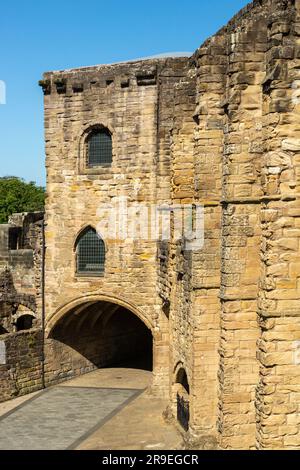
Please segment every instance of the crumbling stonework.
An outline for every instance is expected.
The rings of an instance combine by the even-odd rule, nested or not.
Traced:
[[[0,335],[0,388],[1,392],[0,401],[4,401],[42,389],[43,384],[43,375],[42,371],[43,353],[43,338],[41,328],[36,328],[26,331],[21,331],[16,333]]]
[[[299,410],[296,397],[299,389],[299,365],[295,356],[296,343],[299,333],[295,316],[299,299],[298,271],[296,265],[299,254],[299,234],[295,231],[299,201],[299,189],[297,181],[297,143],[297,130],[295,126],[298,103],[293,97],[298,64],[297,37],[298,2],[254,2],[222,31],[196,53],[200,62],[215,47],[219,47],[219,53],[225,50],[226,70],[223,88],[221,106],[224,110],[224,136],[222,182],[222,204],[223,210],[221,240],[221,328],[219,414],[218,426],[223,447],[294,448],[299,447],[299,430],[295,424],[299,419]],[[226,31],[225,41],[220,40]],[[289,330],[285,337],[280,334]]]
[[[4,332],[11,333],[17,331],[17,323],[19,318],[27,314],[32,316],[35,326],[41,326],[41,311],[42,297],[41,293],[42,259],[42,233],[43,213],[38,213],[19,214],[15,214],[10,217],[8,224],[4,224],[0,225],[0,326]]]
[[[27,213],[25,214],[15,214],[10,217],[8,224],[0,225],[0,401],[2,401],[40,389],[42,385],[43,336],[42,331],[42,267],[43,213]]]

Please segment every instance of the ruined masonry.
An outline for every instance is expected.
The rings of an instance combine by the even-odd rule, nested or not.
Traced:
[[[42,307],[43,249],[43,213],[13,214],[7,224],[0,225],[0,401],[2,401],[40,389],[43,385],[42,378],[42,346],[43,342],[41,313]]]
[[[17,274],[22,268],[16,263],[17,251],[10,251],[0,282],[1,317],[3,332],[0,343],[18,342],[23,353],[31,345],[32,354],[16,362],[7,343],[7,365],[1,365],[0,391],[3,399],[41,387],[42,380],[48,386],[101,367],[119,365],[125,362],[154,369],[151,393],[170,399],[165,416],[181,429],[187,447],[209,449],[300,449],[300,53],[300,0],[257,0],[247,6],[190,57],[168,57],[46,73],[40,83],[44,91],[47,186],[45,230],[45,304],[42,310],[40,283],[37,273],[38,259],[30,266],[32,279],[22,288]],[[104,238],[98,246],[101,257],[97,265],[89,264],[90,273],[80,271],[81,246],[89,247],[99,220],[99,209],[121,198],[147,206],[204,206],[204,247],[188,251],[185,239],[177,240],[171,225],[171,240]],[[27,331],[13,331],[19,306],[35,313],[36,323]],[[112,152],[112,160],[97,165],[92,159],[99,145],[104,145],[107,153]],[[30,255],[26,251],[22,262],[25,266]],[[32,253],[40,252],[39,242]]]

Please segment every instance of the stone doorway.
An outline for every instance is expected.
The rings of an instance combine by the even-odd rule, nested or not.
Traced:
[[[186,433],[189,429],[190,421],[190,388],[188,378],[185,369],[181,367],[178,371],[176,377],[175,389],[176,397],[176,410],[177,420],[180,425]]]
[[[108,368],[131,368],[152,371],[153,367],[153,342],[152,333],[142,321],[133,313],[125,307],[104,301],[99,301],[75,307],[62,317],[51,331],[46,344],[46,369],[50,382],[59,382],[69,378],[84,374],[96,369]]]

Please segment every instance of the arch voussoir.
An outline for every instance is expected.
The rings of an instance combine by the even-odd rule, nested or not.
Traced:
[[[138,317],[153,334],[154,328],[152,322],[146,314],[138,307],[132,303],[125,299],[106,294],[90,294],[72,300],[62,306],[55,311],[46,321],[45,332],[47,338],[51,332],[59,322],[61,320],[71,311],[76,308],[88,304],[96,302],[107,302],[125,308]]]

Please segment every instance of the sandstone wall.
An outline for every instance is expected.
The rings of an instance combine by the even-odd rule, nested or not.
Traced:
[[[35,320],[35,326],[41,326],[42,306],[42,237],[42,226],[43,214],[38,212],[34,213],[14,214],[9,218],[9,223],[0,225],[0,325],[8,332],[14,332],[16,329],[16,323],[18,319],[26,314],[32,315]]]
[[[66,338],[58,344],[50,341],[53,329],[73,307],[78,316],[83,303],[97,299],[126,306],[144,321],[154,336],[154,388],[169,395],[172,415],[176,414],[179,371],[185,370],[189,387],[186,393],[190,409],[189,437],[192,445],[205,448],[245,449],[300,448],[299,389],[299,276],[299,151],[299,0],[255,0],[234,17],[228,24],[199,48],[191,59],[164,59],[89,68],[45,74],[42,84],[45,94],[45,118],[48,186],[46,244],[46,286],[48,347],[58,351],[53,362],[65,357],[63,372],[68,377],[95,365],[70,354]],[[76,276],[74,247],[77,235],[85,226],[98,224],[97,207],[114,202],[118,196],[126,196],[129,201],[146,204],[201,205],[204,209],[204,247],[190,251],[186,249],[185,240],[176,240],[171,222],[171,239],[159,243],[155,241],[107,240],[107,257],[105,274],[101,279]],[[109,127],[113,136],[113,163],[110,169],[85,170],[82,159],[82,147],[86,131],[97,123]],[[100,348],[96,357],[107,354]],[[49,366],[55,375],[60,369]]]
[[[107,246],[105,274],[101,279],[76,276],[74,247],[77,235],[87,225],[97,226],[99,219],[97,209],[104,204],[113,204],[117,197],[126,197],[129,203],[135,201],[145,205],[169,202],[170,132],[174,89],[173,84],[185,75],[186,59],[164,59],[157,60],[97,67],[45,74],[42,84],[45,92],[45,118],[47,166],[46,241],[46,313],[48,322],[53,320],[62,307],[76,298],[86,302],[90,295],[104,295],[118,302],[125,302],[142,311],[154,335],[154,381],[162,391],[168,387],[169,358],[168,353],[169,336],[168,321],[161,307],[162,303],[157,291],[157,242],[149,240],[105,240]],[[113,162],[111,168],[99,168],[95,171],[85,169],[81,159],[83,141],[86,131],[96,124],[105,126],[111,131],[113,142]]]
[[[43,345],[42,333],[40,329],[31,329],[33,330],[4,335],[0,337],[0,401],[4,401],[42,389],[42,343]]]
[[[297,43],[298,2],[286,1],[254,1],[230,21],[228,25],[204,44],[194,56],[198,70],[198,95],[196,141],[207,138],[212,113],[219,117],[220,132],[215,134],[216,147],[208,164],[214,163],[220,142],[221,169],[214,172],[217,181],[221,178],[223,191],[215,196],[222,211],[220,240],[221,272],[220,300],[221,334],[220,344],[218,441],[222,448],[297,448],[299,444],[299,422],[297,398],[299,365],[295,361],[296,339],[299,335],[296,307],[299,301],[298,271],[299,239],[297,224],[299,201],[297,177],[297,156],[298,148],[296,116],[298,103],[295,99],[298,60]],[[214,399],[213,389],[205,384],[202,389]],[[196,146],[196,159],[201,163],[202,154]],[[204,148],[209,150],[213,144],[207,139]],[[205,181],[199,184],[204,192]],[[217,251],[214,260],[216,264],[219,255]]]
[[[258,357],[260,364],[259,385],[257,389],[258,433],[257,437],[259,448],[273,448],[298,449],[300,445],[299,389],[300,385],[299,350],[299,302],[300,298],[299,229],[300,204],[299,197],[299,103],[297,92],[299,85],[299,18],[300,6],[299,2],[278,2],[273,3],[276,10],[269,17],[266,58],[266,79],[263,85],[263,143],[264,147],[262,187],[264,196],[261,219],[263,237],[261,247],[261,288],[259,297],[258,310],[261,334],[258,346]]]

